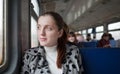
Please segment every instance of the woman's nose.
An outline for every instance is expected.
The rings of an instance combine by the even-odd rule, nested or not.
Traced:
[[[45,35],[45,30],[43,29],[40,30],[40,35]]]

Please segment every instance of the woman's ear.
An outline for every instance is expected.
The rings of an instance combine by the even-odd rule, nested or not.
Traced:
[[[59,31],[59,39],[63,34],[63,29]]]

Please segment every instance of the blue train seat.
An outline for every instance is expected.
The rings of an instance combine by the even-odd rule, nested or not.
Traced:
[[[120,48],[82,48],[81,47],[80,52],[82,56],[82,58],[84,70],[85,71],[84,74],[120,74]]]
[[[83,46],[86,47],[96,47],[97,45],[97,41],[95,42],[83,42]]]

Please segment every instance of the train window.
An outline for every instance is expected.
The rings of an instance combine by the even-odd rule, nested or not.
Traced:
[[[88,33],[92,33],[92,28],[90,28],[89,30],[88,28]]]
[[[120,22],[116,22],[118,23],[113,23],[108,25],[108,30],[111,30],[120,29]]]
[[[112,34],[113,38],[116,40],[120,39],[120,31],[111,31],[108,33]]]
[[[33,8],[35,12],[37,15],[38,17],[39,15],[39,8],[38,1],[36,0],[31,0],[32,5],[33,3],[34,8]]]
[[[100,40],[103,34],[104,33],[97,33],[96,35],[96,39],[99,40]]]
[[[82,34],[86,34],[86,32],[88,31],[84,30],[83,29]]]
[[[86,39],[86,35],[83,34],[84,39]]]
[[[104,31],[104,30],[103,26],[99,26],[97,27],[96,28],[96,32],[100,32]]]
[[[110,32],[116,41],[117,40],[120,39],[120,22],[118,22],[109,24],[108,25],[109,34]]]
[[[0,0],[0,66],[2,64],[3,58],[3,0]]]
[[[37,31],[37,22],[31,15],[31,47],[35,47],[38,46]]]
[[[87,32],[88,31],[84,30],[83,29],[82,34],[84,37],[85,38],[86,38],[86,34]]]
[[[99,40],[100,40],[102,35],[103,35],[104,27],[103,26],[99,26],[97,27],[96,28],[96,39]]]
[[[89,27],[88,32],[91,36],[92,37],[93,37],[92,30],[92,28],[90,28]]]
[[[74,33],[76,34],[81,34],[81,31],[77,31],[77,32]]]
[[[78,31],[79,34],[81,34],[81,31]]]

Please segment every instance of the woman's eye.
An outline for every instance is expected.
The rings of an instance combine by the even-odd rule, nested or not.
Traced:
[[[50,27],[45,28],[50,31],[53,29]]]
[[[37,29],[40,30],[40,26],[37,26]]]

